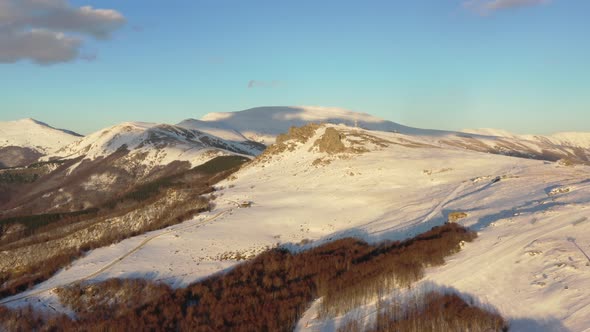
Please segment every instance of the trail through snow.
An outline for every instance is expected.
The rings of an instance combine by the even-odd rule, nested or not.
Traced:
[[[184,225],[180,227],[172,226],[163,232],[152,235],[143,240],[143,241],[123,255],[114,260],[93,273],[62,285],[58,285],[48,288],[39,290],[29,293],[25,292],[25,294],[7,298],[7,299],[0,300],[0,305],[7,304],[14,302],[19,301],[48,292],[52,292],[61,287],[66,287],[81,282],[89,280],[108,270],[117,264],[121,263],[122,261],[140,250],[152,241],[160,237],[176,232],[185,230],[190,228],[199,227],[205,224],[213,221],[223,215],[232,211],[230,210],[226,210],[220,212],[209,218],[197,224]]]
[[[429,221],[436,216],[440,214],[442,214],[442,210],[447,204],[448,203],[456,198],[461,191],[465,189],[467,182],[463,181],[447,196],[436,206],[433,209],[424,219],[421,223],[425,223]]]

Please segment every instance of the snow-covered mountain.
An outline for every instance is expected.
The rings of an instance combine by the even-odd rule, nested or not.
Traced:
[[[43,154],[53,153],[64,146],[78,140],[81,136],[71,131],[54,128],[45,123],[30,118],[14,121],[0,122],[0,147],[14,146],[31,149]]]
[[[15,121],[0,122],[0,168],[22,166],[32,163],[38,160],[41,156],[52,153],[64,146],[71,143],[80,138],[80,135],[70,131],[54,128],[42,122],[29,118]]]
[[[59,149],[53,153],[41,158],[42,161],[58,163],[48,174],[44,174],[37,183],[24,187],[11,188],[4,196],[4,204],[0,206],[8,213],[15,215],[22,214],[24,210],[30,213],[47,213],[51,211],[68,211],[99,206],[107,200],[132,188],[137,185],[182,172],[222,155],[238,155],[252,158],[262,152],[267,146],[243,138],[239,140],[228,140],[194,129],[172,125],[140,122],[127,122],[104,129],[82,138]]]
[[[174,161],[188,161],[194,166],[211,159],[211,153],[238,154],[254,156],[262,152],[264,146],[248,140],[244,138],[238,141],[232,141],[186,126],[178,126],[162,124],[139,122],[126,122],[98,131],[62,148],[48,158],[81,158],[93,160],[106,157],[122,149],[129,151],[129,155],[141,160],[145,165],[165,165]]]
[[[404,132],[411,133],[428,132],[408,127],[364,113],[360,113],[340,108],[312,106],[295,106],[291,107],[281,106],[273,106],[271,107],[259,107],[237,112],[217,113],[209,113],[202,118],[200,123],[207,125],[223,128],[237,132],[252,140],[261,142],[268,145],[272,144],[277,136],[288,131],[290,127],[298,127],[310,123],[321,123],[344,124],[352,127],[356,126],[372,130]]]

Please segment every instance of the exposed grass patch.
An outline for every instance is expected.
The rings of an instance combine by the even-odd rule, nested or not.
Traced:
[[[468,215],[467,213],[460,211],[455,211],[448,214],[448,221],[451,222],[456,222],[459,220],[466,218]]]

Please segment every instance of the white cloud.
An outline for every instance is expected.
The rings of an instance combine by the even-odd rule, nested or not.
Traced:
[[[484,15],[490,14],[497,11],[511,9],[515,8],[536,6],[544,4],[551,2],[551,0],[470,0],[462,2],[464,6],[477,12]]]
[[[0,62],[5,63],[13,63],[24,59],[28,59],[36,63],[45,65],[60,62],[64,62],[73,60],[77,58],[79,54],[79,49],[82,43],[81,39],[67,36],[63,33],[42,29],[34,29],[29,31],[12,31],[0,33]]]
[[[96,9],[89,6],[79,7],[73,7],[65,0],[0,0],[0,62],[10,63],[26,59],[42,64],[48,64],[71,61],[80,58],[80,50],[85,38],[108,39],[113,32],[126,23],[123,15],[115,10],[105,9]]]

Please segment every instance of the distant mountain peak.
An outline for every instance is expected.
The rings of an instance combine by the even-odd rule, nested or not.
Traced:
[[[38,120],[34,119],[29,117],[30,118],[25,118],[15,121],[18,122],[23,122],[34,123],[49,127],[52,127],[47,124]]]
[[[425,131],[408,127],[365,113],[352,111],[344,108],[319,106],[266,106],[253,108],[237,112],[209,113],[202,117],[202,122],[233,129],[249,139],[271,145],[277,136],[288,131],[290,127],[300,127],[310,123],[318,123],[341,124],[353,127],[358,127],[372,130],[394,132],[416,133]]]
[[[58,128],[54,127],[50,125],[45,122],[38,120],[28,117],[30,118],[25,118],[14,121],[13,122],[18,124],[31,125],[35,125],[58,131],[59,131],[78,137],[83,137],[83,135],[79,134],[78,133],[71,130]]]
[[[385,122],[385,120],[366,113],[356,112],[343,108],[337,107],[315,106],[263,106],[248,109],[237,112],[232,112],[210,113],[205,115],[202,119],[204,121],[220,121],[229,119],[239,114],[245,114],[253,117],[268,116],[276,120],[293,120],[297,119],[310,121],[315,120],[320,121],[330,119],[337,119],[350,121],[355,119],[374,122]]]
[[[78,139],[81,135],[68,130],[57,129],[44,122],[31,118],[26,118],[14,121],[0,122],[0,147],[4,147],[11,146],[23,148],[29,148],[42,154],[51,153],[68,144]]]

